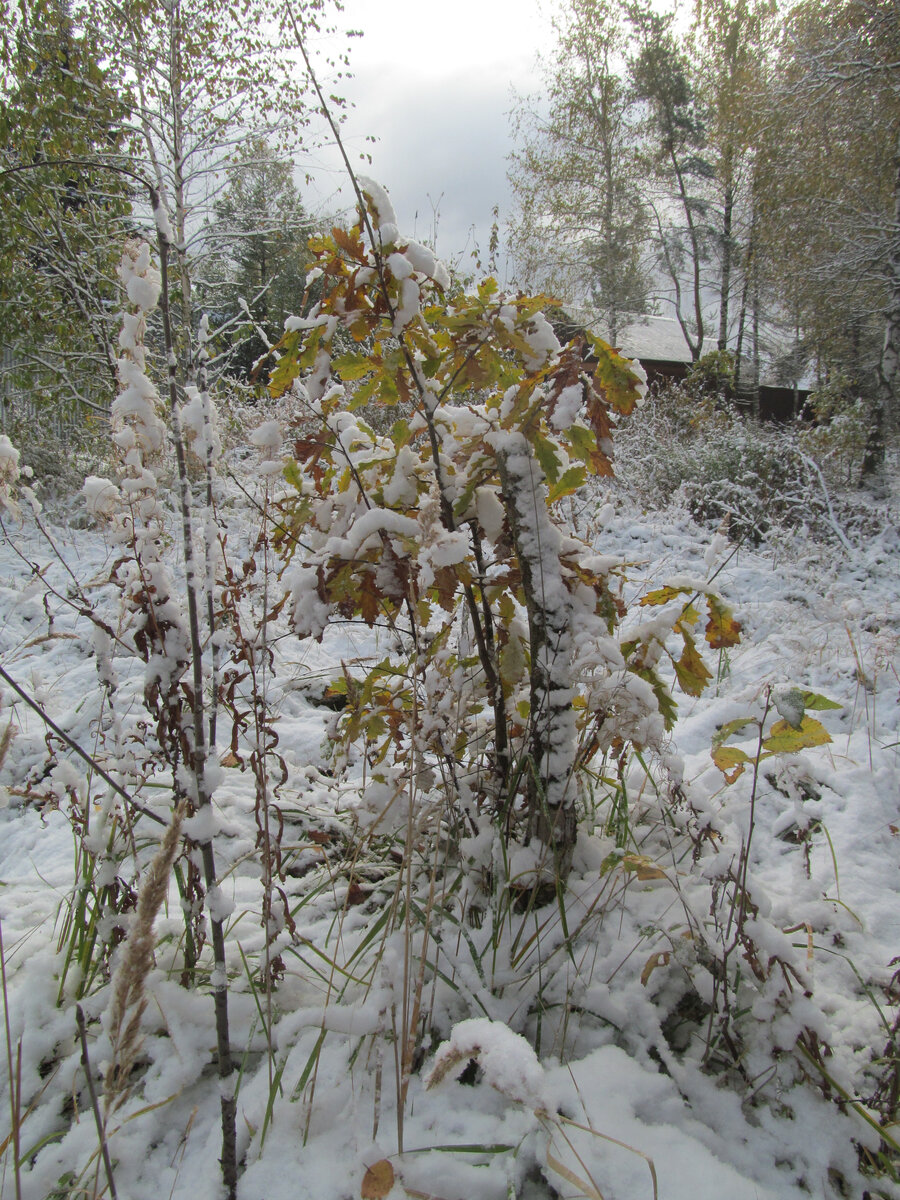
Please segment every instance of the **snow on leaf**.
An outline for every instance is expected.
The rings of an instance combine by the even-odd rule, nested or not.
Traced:
[[[800,729],[804,717],[805,705],[803,692],[796,688],[777,692],[773,696],[773,702],[780,716],[794,729]]]
[[[450,1039],[439,1046],[434,1063],[425,1080],[426,1089],[436,1086],[447,1078],[457,1076],[473,1057],[477,1060],[484,1074],[485,1081],[504,1095],[537,1111],[546,1111],[551,1107],[546,1099],[543,1068],[529,1043],[503,1023],[485,1018],[473,1018],[458,1023],[453,1027]]]

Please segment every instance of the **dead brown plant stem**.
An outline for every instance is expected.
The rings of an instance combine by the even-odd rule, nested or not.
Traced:
[[[177,366],[169,307],[168,270],[168,241],[160,229],[158,235],[161,284],[160,306],[163,320],[164,341],[168,366],[168,393],[178,473],[189,629],[191,646],[193,690],[192,703],[193,746],[191,768],[197,792],[198,809],[211,808],[211,799],[206,778],[207,750],[203,703],[203,662],[196,586],[196,569],[191,520],[191,501],[183,440],[181,436],[177,388]],[[228,1200],[235,1200],[237,1183],[236,1136],[236,1105],[233,1086],[233,1064],[230,1045],[224,921],[211,911],[210,926],[214,957],[213,993],[217,1044],[217,1065],[221,1088],[222,1155],[221,1169]],[[207,837],[200,845],[207,895],[218,888],[212,839]],[[160,196],[153,194],[154,212],[158,208]]]
[[[117,1200],[117,1194],[104,1123],[101,1115],[89,1058],[86,1025],[83,1010],[80,1004],[76,1004],[76,1019],[81,1049],[81,1064],[84,1070],[92,1110],[97,1130],[103,1164],[112,1200]]]
[[[743,859],[740,870],[739,896],[736,935],[739,940],[742,936],[746,917],[747,903],[747,881],[751,847],[755,826],[755,814],[759,777],[759,764],[763,749],[763,732],[766,720],[771,708],[771,689],[767,688],[764,712],[759,725],[759,735],[753,769],[753,781],[750,800],[749,827],[746,840],[743,847]]]
[[[0,970],[2,981],[8,1073],[10,1088],[11,1133],[14,1159],[14,1176],[16,1200],[22,1200],[20,1160],[20,1117],[21,1095],[21,1042],[18,1042],[15,1069],[13,1064],[12,1039],[4,947],[2,936],[2,922],[0,922]]]

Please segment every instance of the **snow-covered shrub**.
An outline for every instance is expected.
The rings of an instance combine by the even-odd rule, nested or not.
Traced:
[[[880,519],[862,494],[835,490],[836,476],[820,453],[829,445],[833,454],[839,429],[831,437],[798,424],[786,425],[759,423],[711,396],[700,399],[687,385],[673,385],[659,389],[650,396],[639,421],[624,422],[617,439],[618,468],[614,489],[646,508],[661,509],[672,503],[682,503],[697,521],[726,530],[731,540],[755,545],[805,535],[826,543],[872,532]]]
[[[856,486],[860,480],[872,422],[871,402],[863,397],[844,374],[838,374],[811,393],[808,406],[816,421],[800,433],[801,447],[818,462],[829,485],[837,489]]]
[[[630,413],[643,388],[632,366],[598,338],[561,347],[541,310],[543,298],[504,297],[493,280],[485,280],[473,295],[448,294],[449,278],[429,250],[400,236],[384,190],[367,182],[365,217],[355,229],[312,243],[327,283],[320,303],[307,318],[289,321],[271,388],[278,395],[293,387],[306,403],[307,423],[298,433],[288,476],[297,493],[284,509],[293,623],[298,635],[319,638],[333,617],[390,627],[400,649],[358,682],[347,674],[333,685],[348,698],[340,729],[346,743],[361,741],[373,767],[367,801],[371,823],[407,822],[412,807],[441,803],[458,839],[501,822],[508,840],[532,844],[534,885],[542,878],[553,888],[568,872],[577,831],[580,767],[616,745],[659,746],[675,710],[658,667],[670,635],[681,636],[680,679],[694,692],[704,684],[686,605],[671,604],[626,639],[615,636],[624,609],[617,595],[620,564],[569,535],[559,505],[593,474],[609,475],[614,413]],[[401,403],[413,406],[413,417],[398,416],[387,436],[359,416],[362,405],[376,403],[389,410]],[[349,334],[361,349],[346,353],[334,342],[339,330]],[[711,617],[705,636],[717,646],[722,630]],[[417,784],[426,765],[435,777],[429,789]]]

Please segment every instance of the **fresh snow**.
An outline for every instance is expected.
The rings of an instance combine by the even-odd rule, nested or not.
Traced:
[[[373,916],[353,902],[331,849],[356,828],[401,829],[418,818],[404,785],[360,777],[357,787],[332,775],[328,754],[336,718],[316,701],[326,684],[386,653],[371,630],[326,623],[314,577],[297,562],[285,577],[296,628],[322,642],[280,631],[268,697],[288,778],[279,791],[291,868],[286,885],[297,929],[279,933],[287,973],[273,995],[275,1081],[270,1080],[264,1022],[237,947],[254,963],[262,948],[253,776],[235,765],[222,767],[213,823],[195,817],[194,837],[214,836],[222,883],[207,907],[229,920],[228,960],[232,1038],[240,1073],[237,1096],[241,1200],[340,1200],[360,1194],[365,1169],[387,1157],[398,1176],[391,1199],[411,1192],[453,1200],[576,1197],[593,1185],[606,1200],[651,1200],[653,1160],[661,1200],[786,1200],[864,1194],[854,1141],[876,1148],[874,1132],[849,1108],[844,1112],[785,1068],[800,1028],[815,1028],[830,1045],[829,1071],[852,1094],[867,1087],[865,1066],[887,1041],[873,995],[890,1023],[895,1014],[885,995],[900,948],[897,860],[900,843],[899,533],[887,523],[864,545],[834,554],[798,541],[792,558],[741,548],[714,581],[744,623],[744,643],[710,663],[719,681],[699,700],[678,694],[679,720],[671,737],[644,729],[643,742],[659,741],[668,773],[653,778],[679,782],[685,801],[660,825],[654,785],[635,766],[628,776],[634,843],[626,848],[655,865],[647,877],[609,864],[624,855],[604,829],[605,808],[579,839],[569,891],[569,925],[590,931],[569,956],[551,906],[525,930],[516,952],[482,953],[491,929],[437,923],[431,948],[454,987],[430,982],[436,1033],[408,1078],[402,1158],[397,1151],[395,1038],[401,1016],[402,943],[388,938],[377,972],[366,987],[355,986]],[[3,683],[0,734],[10,721],[15,732],[0,775],[0,908],[13,1056],[21,1047],[23,1195],[52,1197],[69,1172],[95,1178],[96,1129],[86,1103],[72,998],[78,972],[70,968],[60,1006],[60,939],[77,871],[70,814],[92,821],[97,848],[112,802],[81,762],[52,740],[57,765],[48,771],[47,730]],[[660,1039],[660,1014],[673,1009],[697,951],[682,929],[707,919],[715,880],[750,827],[750,772],[728,789],[709,755],[718,725],[761,712],[767,685],[790,716],[791,688],[821,692],[843,707],[815,714],[831,731],[831,744],[771,760],[760,778],[748,886],[758,910],[748,927],[761,952],[788,956],[807,983],[786,1006],[772,988],[760,987],[744,1024],[746,1061],[783,1071],[777,1096],[762,1075],[749,1088],[725,1071],[701,1072],[695,1048],[677,1054]],[[107,709],[97,675],[109,670],[110,638],[79,612],[71,579],[31,515],[2,514],[9,537],[0,544],[0,662],[69,735],[98,754],[103,731],[107,768],[156,812],[169,813],[171,781],[161,772],[143,780],[144,664],[121,654],[115,658],[115,705]],[[215,1038],[209,989],[178,986],[182,906],[173,882],[156,924],[156,967],[148,980],[138,1087],[109,1125],[118,1194],[131,1200],[218,1200],[219,1094],[210,1061]],[[596,500],[601,561],[640,563],[632,589],[706,579],[727,548],[681,513],[643,514],[618,504],[613,492]],[[109,573],[121,546],[108,532],[44,525],[84,592],[112,611],[118,600]],[[646,721],[646,684],[622,673],[614,644],[574,647],[594,664],[592,703],[614,704]],[[103,1021],[108,991],[92,989],[84,998],[93,1069],[101,1072],[111,1049]],[[353,532],[351,550],[360,551],[367,537],[416,537],[418,526],[375,509]],[[502,867],[488,822],[461,843],[475,871]],[[710,832],[710,851],[692,874],[687,805]],[[231,550],[252,550],[251,516],[235,493]],[[88,510],[106,516],[115,485],[94,477],[84,486]],[[483,490],[475,501],[490,533],[500,535],[496,496]],[[9,1130],[9,1078],[0,1074],[0,1141]],[[0,1198],[15,1196],[11,1151],[6,1147]],[[0,478],[13,477],[14,455],[0,440]],[[539,1025],[529,1008],[540,982],[548,1002]],[[164,513],[163,548],[177,542],[177,522]],[[227,762],[230,731],[220,717],[218,756]],[[174,550],[162,549],[166,578],[179,576]],[[260,427],[260,450],[275,452],[275,431]],[[456,560],[450,540],[435,565]],[[515,869],[528,872],[528,854],[520,848]],[[536,330],[535,353],[553,348]],[[37,571],[55,591],[46,601]]]

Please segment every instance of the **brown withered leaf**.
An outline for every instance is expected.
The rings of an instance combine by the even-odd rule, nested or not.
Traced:
[[[227,768],[232,768],[241,766],[241,760],[230,748],[220,759],[220,765]]]
[[[365,250],[357,235],[356,237],[337,226],[332,229],[332,235],[336,244],[352,258],[362,262],[365,258]]]
[[[657,967],[668,965],[671,957],[671,951],[661,951],[653,954],[649,957],[641,973],[640,980],[642,985],[646,987],[653,972]]]
[[[454,597],[456,593],[458,582],[457,573],[451,565],[438,568],[435,572],[435,583],[438,601],[444,610],[452,612],[454,607]]]
[[[713,595],[707,595],[709,618],[705,631],[706,641],[712,649],[721,649],[733,646],[739,643],[742,629],[741,624],[733,618],[731,611],[723,602]]]
[[[379,614],[380,609],[381,593],[376,584],[374,572],[365,571],[360,574],[359,587],[359,599],[360,613],[368,626],[373,626]]]
[[[391,1163],[386,1159],[382,1159],[367,1168],[361,1186],[361,1194],[362,1200],[384,1200],[394,1186],[395,1174]]]

